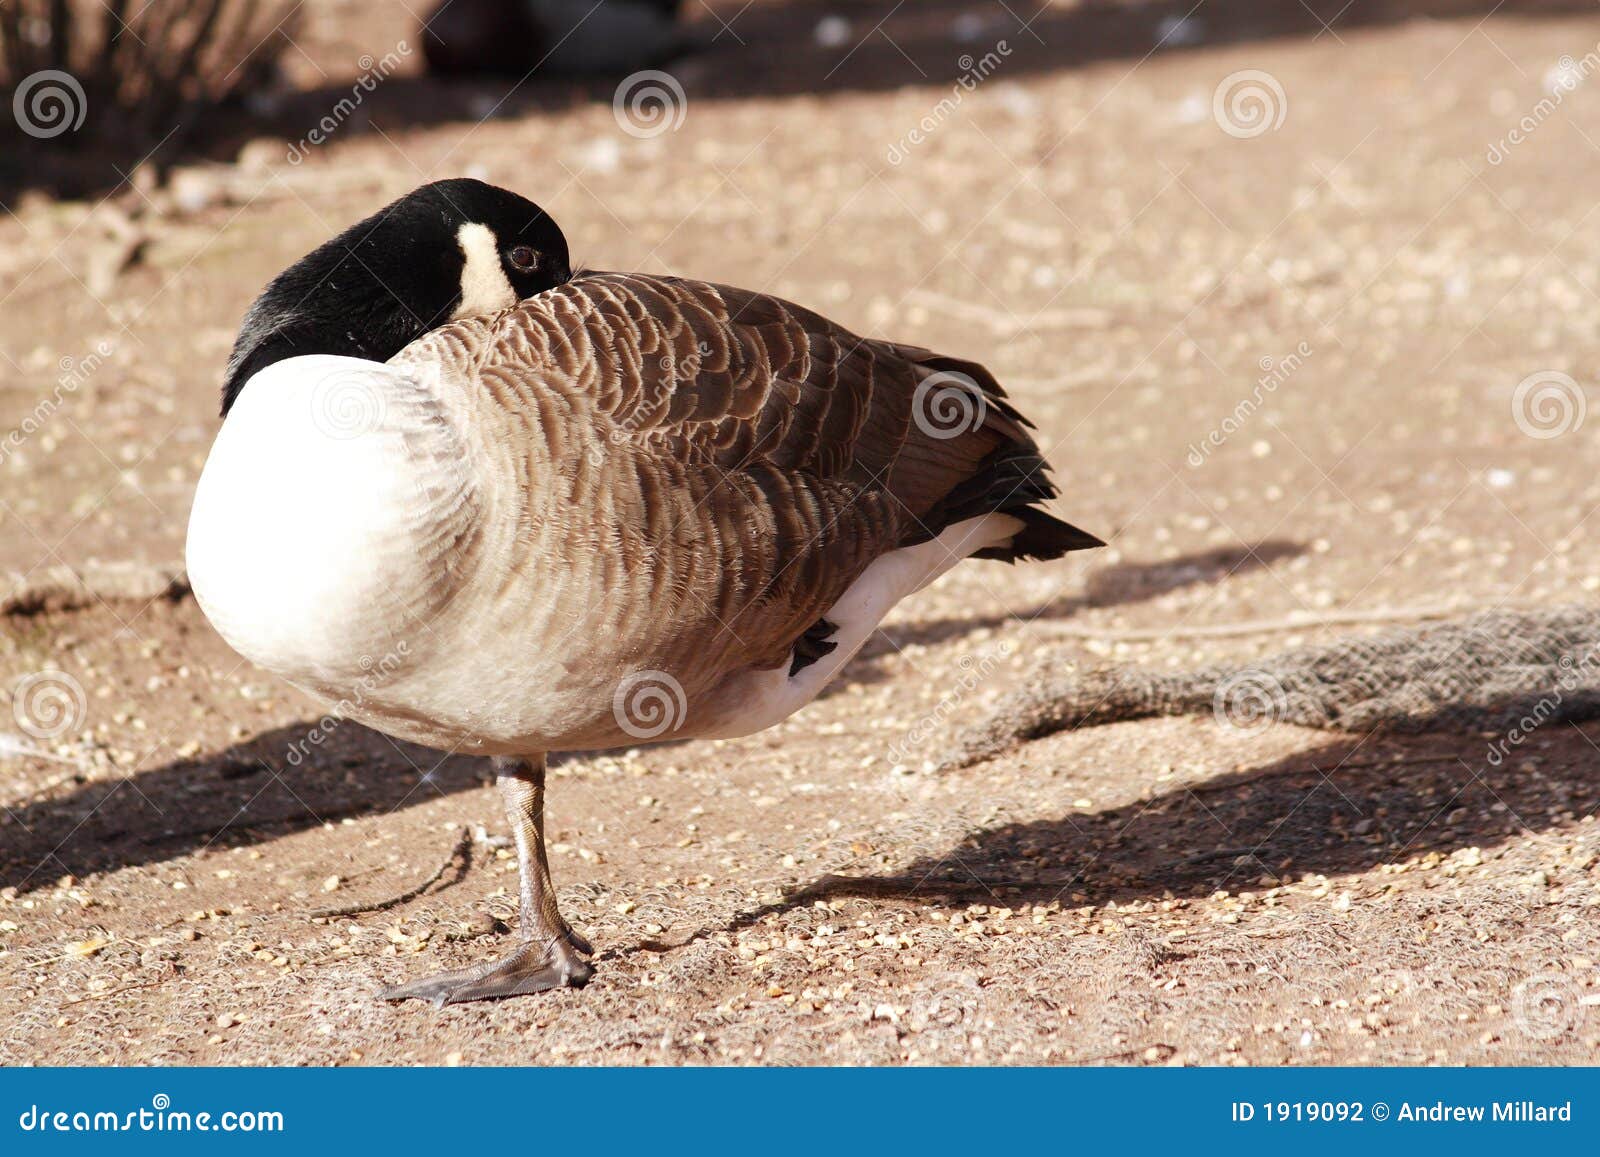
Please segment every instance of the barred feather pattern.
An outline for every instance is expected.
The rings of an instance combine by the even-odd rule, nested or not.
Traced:
[[[767,296],[686,279],[589,273],[493,317],[455,322],[414,343],[393,360],[441,377],[443,416],[467,437],[487,493],[489,533],[473,549],[492,552],[502,597],[537,591],[543,608],[589,604],[583,641],[628,640],[627,663],[673,671],[776,667],[786,661],[797,639],[878,556],[929,539],[946,524],[939,505],[1002,447],[1037,461],[1037,447],[991,375],[981,367],[912,347],[865,340],[807,310]],[[911,413],[916,386],[932,374],[955,372],[973,385],[979,422],[952,438],[922,430]],[[1054,492],[1040,460],[1033,489],[1015,503],[1020,508]]]

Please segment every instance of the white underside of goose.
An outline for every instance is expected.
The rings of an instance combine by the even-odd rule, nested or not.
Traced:
[[[218,632],[242,655],[298,684],[336,689],[359,677],[402,640],[387,625],[399,626],[434,578],[415,548],[430,519],[460,501],[469,484],[459,455],[451,454],[448,427],[412,421],[427,387],[387,365],[351,358],[317,355],[275,362],[249,381],[219,432],[197,486],[186,547],[186,564],[194,594]]]
[[[582,632],[517,631],[527,617],[501,614],[506,592],[459,567],[450,547],[470,533],[479,481],[436,396],[437,384],[420,380],[415,371],[357,359],[318,355],[276,362],[250,380],[224,423],[199,481],[190,523],[187,563],[192,588],[206,615],[230,645],[250,660],[334,705],[342,713],[418,742],[490,754],[636,743],[629,731],[596,736],[590,720],[579,743],[548,721],[573,717],[582,705],[610,704],[613,687],[631,668],[600,674],[564,699],[551,689],[550,660],[590,657],[596,642]],[[811,702],[853,657],[892,607],[976,551],[1005,542],[1022,524],[1010,515],[992,514],[956,523],[928,542],[889,552],[872,563],[826,613],[836,648],[790,677],[789,666],[701,673],[681,724],[660,739],[746,735],[776,724]]]
[[[890,552],[873,562],[824,617],[838,629],[829,637],[836,649],[790,676],[788,663],[776,670],[741,674],[730,696],[729,712],[702,735],[722,738],[748,735],[775,725],[813,701],[855,655],[894,606],[904,598],[922,589],[977,551],[1007,542],[1023,524],[1007,514],[989,514],[954,524],[928,542]]]

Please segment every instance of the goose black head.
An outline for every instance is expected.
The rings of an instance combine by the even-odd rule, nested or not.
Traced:
[[[339,354],[383,362],[426,332],[456,318],[494,312],[571,278],[567,245],[560,228],[541,208],[520,196],[474,179],[443,180],[422,186],[325,243],[273,279],[246,313],[228,365],[223,390],[222,412],[225,416],[249,377],[276,361],[305,354]]]

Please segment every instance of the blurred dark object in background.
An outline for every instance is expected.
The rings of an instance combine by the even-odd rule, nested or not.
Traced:
[[[425,20],[419,34],[429,72],[437,76],[511,76],[521,79],[533,72],[571,76],[626,73],[665,62],[685,46],[677,21],[680,0],[520,0],[443,0]]]
[[[18,99],[17,128],[36,140],[59,140],[60,146],[151,141],[173,134],[175,123],[202,107],[214,107],[270,87],[276,81],[278,60],[298,26],[300,5],[280,0],[164,0],[160,3],[132,3],[128,0],[3,0],[0,4],[0,90]]]

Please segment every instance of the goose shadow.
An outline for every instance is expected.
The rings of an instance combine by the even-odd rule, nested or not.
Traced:
[[[1579,820],[1600,810],[1600,724],[1552,720],[1496,762],[1483,735],[1458,731],[1362,737],[1347,735],[1267,763],[1156,791],[1126,804],[985,828],[948,847],[911,845],[912,860],[894,872],[874,875],[827,875],[727,921],[696,930],[669,949],[827,899],[850,897],[917,903],[1096,904],[1144,899],[1188,898],[1291,881],[1307,874],[1354,875],[1421,855],[1495,846]],[[355,724],[344,724],[286,779],[284,753],[307,737],[306,725],[276,729],[210,758],[179,761],[124,781],[90,783],[65,797],[0,810],[0,884],[26,893],[68,872],[75,875],[166,860],[197,849],[255,844],[346,816],[392,810],[491,782],[488,762],[395,742]],[[981,775],[980,765],[952,775]]]
[[[64,874],[78,875],[162,861],[208,847],[224,848],[262,842],[348,816],[382,814],[493,781],[488,761],[399,742],[350,721],[328,728],[315,719],[263,733],[212,755],[174,761],[158,768],[111,780],[75,776],[80,786],[61,796],[0,808],[0,884],[23,892],[46,886]]]
[[[888,875],[827,875],[715,928],[697,930],[688,940],[754,925],[767,916],[841,897],[944,903],[1100,905],[1110,902],[1205,897],[1220,889],[1241,890],[1291,882],[1309,873],[1331,876],[1355,875],[1432,852],[1444,855],[1471,847],[1486,849],[1582,819],[1600,809],[1599,727],[1551,722],[1523,747],[1494,764],[1487,759],[1488,741],[1458,733],[1387,736],[1372,741],[1350,736],[1255,767],[1167,789],[1124,805],[996,826],[975,832],[954,847],[915,849],[915,860]],[[981,774],[981,767],[951,774]]]
[[[76,791],[0,809],[0,885],[31,891],[69,873],[76,875],[167,860],[206,847],[231,847],[261,842],[347,816],[380,814],[492,782],[488,761],[395,741],[351,721],[329,728],[308,720],[262,733],[216,754],[173,761],[158,768],[110,781],[79,775]],[[1304,548],[1292,542],[1270,541],[1204,552],[1158,563],[1122,563],[1092,574],[1083,597],[1057,601],[1036,612],[1056,618],[1082,608],[1131,602],[1303,553]],[[937,641],[1006,620],[997,615],[896,629],[895,645]],[[847,677],[828,690],[887,677],[870,657],[853,661]]]
[[[821,10],[809,0],[714,8],[690,4],[692,49],[663,65],[685,89],[688,103],[929,88],[935,103],[972,76],[1015,79],[1115,60],[1137,62],[1153,54],[1241,43],[1313,38],[1418,19],[1472,20],[1493,14],[1543,18],[1593,9],[1588,0],[1306,0],[1291,4],[1268,0],[1088,2],[1059,10],[1049,5],[976,5],[970,0],[862,0]],[[0,120],[0,203],[31,187],[66,197],[95,197],[121,188],[137,162],[159,171],[193,160],[232,160],[247,141],[269,135],[299,143],[338,109],[339,136],[480,122],[486,116],[511,117],[615,102],[621,76],[581,80],[548,76],[535,69],[524,77],[447,80],[401,72],[364,91],[354,90],[355,76],[310,88],[275,91],[211,108],[185,107],[176,124],[145,132],[111,120],[117,112],[104,101],[89,102],[87,131],[39,140]],[[839,43],[819,33],[819,21],[829,15],[849,20]],[[402,37],[413,50],[427,33],[409,19]],[[363,44],[379,57],[395,44]]]

